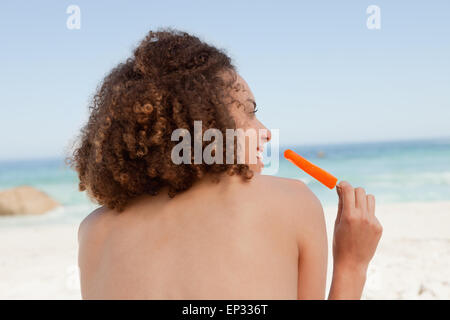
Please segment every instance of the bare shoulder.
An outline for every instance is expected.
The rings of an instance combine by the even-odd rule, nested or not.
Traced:
[[[281,218],[295,228],[295,233],[305,235],[316,232],[325,233],[325,220],[322,206],[316,195],[311,191],[307,185],[300,180],[262,175],[256,175],[254,183],[256,188],[260,194],[260,197],[266,206],[271,207],[277,219]]]
[[[323,214],[322,206],[319,200],[306,184],[299,180],[265,175],[258,175],[253,178],[255,179],[254,183],[262,194],[264,199],[273,199],[283,207],[290,208],[290,211],[297,212],[294,214]]]
[[[84,243],[92,243],[93,237],[98,237],[104,233],[105,228],[105,224],[104,222],[110,214],[109,210],[104,207],[100,207],[96,209],[83,219],[79,226],[78,231],[78,238],[79,244]]]

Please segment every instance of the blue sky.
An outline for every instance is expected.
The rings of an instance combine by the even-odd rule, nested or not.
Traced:
[[[0,87],[1,92],[0,115],[0,159],[35,158],[62,156],[69,144],[87,118],[87,103],[100,81],[111,68],[130,55],[131,51],[149,30],[169,26],[193,33],[210,43],[226,50],[253,91],[259,106],[258,117],[270,128],[279,128],[281,144],[312,144],[429,138],[450,136],[450,1],[233,1],[74,1],[3,1],[0,5]],[[73,3],[81,8],[81,30],[68,30],[66,9]],[[373,4],[381,8],[381,30],[368,30],[366,8]]]

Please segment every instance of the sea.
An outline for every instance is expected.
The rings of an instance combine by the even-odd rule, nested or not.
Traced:
[[[336,176],[340,180],[346,180],[354,186],[364,187],[367,193],[375,194],[378,203],[431,202],[450,201],[450,138],[427,140],[359,143],[300,146],[291,145],[280,148],[279,170],[273,175],[301,180],[312,190],[325,206],[336,205],[338,200],[335,189],[330,190],[281,157],[284,149],[289,148]],[[65,165],[64,159],[56,158],[52,159],[34,159],[11,161],[0,161],[0,191],[22,185],[30,185],[43,191],[63,205],[62,207],[43,215],[38,215],[15,217],[0,217],[0,228],[17,225],[64,223],[77,223],[98,206],[89,200],[86,194],[78,191],[78,181],[76,173]]]

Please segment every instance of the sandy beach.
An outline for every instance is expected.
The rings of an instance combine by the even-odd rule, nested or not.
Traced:
[[[450,202],[435,202],[433,203],[404,203],[385,205],[379,205],[376,213],[384,229],[376,254],[369,267],[366,285],[363,296],[364,299],[450,299]],[[336,207],[329,207],[325,209],[330,247],[330,254],[329,261],[331,261],[331,244],[332,230],[336,211]],[[328,276],[330,276],[331,268],[330,263]]]
[[[367,282],[363,298],[368,299],[450,299],[450,202],[431,202],[429,203],[403,203],[377,206],[377,214],[384,227],[384,233],[375,257],[369,269]],[[77,224],[53,224],[43,225],[12,226],[1,228],[0,237],[0,299],[80,299],[77,268]],[[330,246],[336,207],[325,207]],[[327,275],[331,276],[331,266]]]

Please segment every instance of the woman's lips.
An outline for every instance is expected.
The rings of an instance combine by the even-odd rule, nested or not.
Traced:
[[[263,163],[263,149],[261,148],[257,148],[257,152],[256,156],[258,160],[262,165]]]

